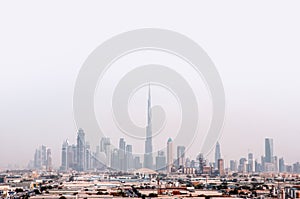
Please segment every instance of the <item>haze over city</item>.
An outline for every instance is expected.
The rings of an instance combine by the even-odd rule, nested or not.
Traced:
[[[226,117],[220,139],[222,156],[226,161],[246,156],[251,151],[258,160],[265,153],[264,143],[265,137],[272,137],[274,141],[274,153],[279,157],[284,156],[287,163],[292,163],[300,160],[298,152],[300,148],[299,144],[300,88],[299,72],[300,30],[298,24],[299,14],[297,1],[282,4],[269,1],[240,4],[238,9],[230,2],[212,2],[200,3],[195,1],[184,5],[171,1],[160,2],[160,6],[134,0],[135,8],[124,2],[119,2],[119,6],[115,6],[113,1],[103,5],[96,1],[86,4],[71,1],[43,4],[38,1],[20,2],[18,6],[11,2],[2,2],[0,8],[1,28],[0,39],[1,65],[0,82],[1,87],[0,110],[1,125],[0,168],[11,166],[25,167],[33,157],[36,148],[43,144],[51,148],[54,167],[58,168],[61,163],[61,145],[67,138],[71,143],[75,143],[78,129],[74,121],[73,112],[73,95],[76,79],[82,65],[93,50],[103,42],[115,35],[138,28],[151,27],[162,28],[180,32],[198,43],[207,53],[214,63],[223,82],[226,99]],[[154,86],[152,94],[153,103],[165,104],[170,111],[168,119],[170,129],[176,128],[179,120],[176,99],[159,87]],[[132,118],[138,125],[145,126],[147,121],[147,93],[145,87],[136,94],[129,106]],[[191,79],[192,86],[198,93],[199,106],[203,108],[200,114],[202,128],[207,129],[211,115],[211,105],[203,81]],[[114,83],[125,70],[117,70],[112,68],[108,77],[112,83],[96,94],[97,99],[112,87]],[[121,62],[129,69],[134,58],[143,63],[146,56],[150,56],[156,61],[168,55],[159,55],[149,52]],[[186,155],[195,158],[199,153],[196,143]],[[106,133],[119,136],[111,142],[118,146],[120,132],[116,132],[112,125],[112,131]],[[180,62],[168,57],[169,63],[179,68]],[[131,143],[135,148],[144,147],[144,140],[139,143]],[[98,109],[98,120],[105,119],[101,114],[102,109]],[[191,77],[191,71],[182,71],[187,77]],[[168,139],[164,139],[157,145],[166,145]],[[213,162],[214,148],[208,157]],[[36,10],[34,5],[40,5]]]

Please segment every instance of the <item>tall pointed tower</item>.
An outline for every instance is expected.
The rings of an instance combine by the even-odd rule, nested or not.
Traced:
[[[148,97],[147,118],[146,138],[145,145],[144,163],[144,165],[145,168],[153,169],[153,165],[152,148],[152,122],[151,105],[151,94],[150,85],[149,83]]]

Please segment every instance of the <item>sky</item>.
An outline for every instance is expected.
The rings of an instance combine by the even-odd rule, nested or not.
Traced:
[[[21,167],[26,166],[33,157],[35,149],[42,144],[51,148],[54,164],[57,168],[60,164],[60,151],[62,142],[66,139],[75,144],[77,127],[73,115],[73,95],[76,78],[83,63],[94,49],[111,37],[127,31],[143,28],[161,28],[178,32],[192,39],[202,47],[213,61],[223,82],[226,98],[226,117],[220,141],[222,155],[226,160],[246,157],[248,152],[253,152],[255,157],[259,159],[264,152],[264,137],[274,138],[274,153],[279,157],[285,157],[287,164],[299,161],[300,100],[300,63],[299,54],[300,50],[299,1],[223,1],[200,1],[196,0],[187,2],[170,0],[162,1],[155,0],[150,2],[137,0],[127,1],[46,1],[28,1],[1,1],[0,6],[0,65],[1,69],[0,78],[0,141],[0,168],[17,165]],[[145,88],[140,90],[130,103],[132,119],[139,125],[144,125],[146,101],[147,97]],[[154,88],[152,98],[154,103],[161,101],[171,106],[166,109],[177,114],[176,102],[171,95],[165,93],[159,88]],[[205,108],[200,117],[204,120],[204,129],[210,114],[209,108]],[[112,67],[110,77],[112,82],[117,81],[117,72]],[[202,92],[199,102],[203,102],[202,107],[210,106]],[[192,157],[198,154],[196,144],[189,155]],[[168,121],[176,127],[176,117],[171,117]],[[138,143],[135,148],[140,148],[144,143]],[[140,60],[147,54],[138,55]],[[107,115],[99,115],[98,120]],[[166,140],[162,140],[160,145],[165,144]],[[198,83],[192,87],[197,89]],[[171,56],[165,60],[172,60]],[[212,153],[208,158],[212,159]]]

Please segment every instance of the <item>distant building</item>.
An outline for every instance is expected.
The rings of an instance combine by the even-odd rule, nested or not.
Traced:
[[[297,162],[293,164],[293,173],[298,174],[300,174],[300,163],[298,162]]]
[[[283,158],[280,158],[279,161],[279,172],[282,173],[286,171],[285,167],[285,163]]]
[[[188,167],[184,167],[183,169],[183,173],[186,174],[196,174],[196,169],[194,168]]]
[[[86,152],[85,147],[86,147],[85,138],[85,134],[83,130],[83,129],[80,128],[78,131],[77,136],[77,170],[80,171],[84,171],[85,169]]]
[[[273,139],[271,138],[265,138],[265,162],[268,163],[273,163]]]
[[[85,148],[85,161],[84,166],[85,164],[85,170],[89,170],[92,169],[92,163],[91,165],[92,159],[92,153],[90,148],[90,144],[88,143],[86,143]]]
[[[248,156],[247,173],[248,172],[249,173],[253,173],[255,169],[255,165],[253,153],[249,153]]]
[[[237,171],[237,161],[235,160],[230,160],[230,171],[235,172]]]
[[[198,156],[199,164],[199,172],[197,173],[202,174],[204,173],[204,168],[206,165],[206,161],[203,154],[201,152]]]
[[[164,151],[158,151],[158,153],[156,157],[156,171],[164,171],[166,168],[166,157]]]
[[[264,168],[264,172],[276,172],[274,163],[271,163],[265,162]]]
[[[178,169],[180,167],[184,167],[185,161],[185,147],[183,146],[177,146],[177,165]]]
[[[286,172],[288,173],[292,173],[293,172],[293,168],[292,165],[286,165]]]
[[[134,159],[134,168],[137,169],[138,169],[142,168],[142,164],[140,158],[141,157],[135,156]]]
[[[218,159],[218,172],[220,176],[225,176],[224,165],[224,160],[222,159]]]
[[[127,170],[135,169],[134,168],[133,156],[132,151],[132,145],[126,145],[126,158]]]
[[[245,158],[241,158],[239,162],[239,164],[238,171],[242,173],[246,172],[247,170],[247,159]]]
[[[77,168],[77,146],[75,144],[69,145],[68,143],[67,154],[67,167],[68,169],[72,169],[76,170]]]
[[[61,165],[60,169],[63,171],[67,171],[68,169],[68,140],[67,140],[63,142],[61,152]]]
[[[217,168],[219,158],[220,160],[221,158],[221,151],[219,142],[216,143],[215,152],[215,168]]]
[[[125,151],[126,149],[125,150],[126,146],[126,143],[124,139],[125,138],[120,138],[119,143],[119,170],[123,171],[127,171],[127,168],[126,161],[127,163]]]
[[[119,170],[120,169],[119,164],[119,150],[117,149],[113,149],[112,153],[111,154],[111,167],[116,170]]]
[[[111,147],[110,138],[106,137],[102,137],[104,138],[101,138],[100,145],[100,152],[104,153],[105,155],[105,162],[101,162],[104,164],[109,167],[111,166]]]
[[[148,99],[147,115],[147,119],[146,136],[145,146],[144,163],[144,167],[149,169],[153,169],[153,161],[152,152],[153,148],[152,143],[152,121],[151,104],[151,95],[150,86],[149,84]]]
[[[173,162],[174,158],[173,160],[173,142],[171,138],[169,138],[167,142],[167,172],[170,173],[172,172]]]
[[[34,169],[41,170],[52,170],[52,162],[51,149],[47,148],[47,147],[43,145],[39,147],[35,150],[33,165]]]
[[[274,171],[277,172],[279,171],[278,159],[277,156],[273,156],[272,160],[273,159],[272,161],[274,165]]]
[[[191,167],[191,162],[190,158],[186,158],[185,165],[185,167]]]
[[[52,157],[51,150],[49,147],[47,150],[47,157],[46,162],[47,162],[46,166],[46,170],[48,171],[52,171]]]

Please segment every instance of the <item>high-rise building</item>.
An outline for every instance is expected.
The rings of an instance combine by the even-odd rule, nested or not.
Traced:
[[[80,128],[78,131],[77,136],[77,170],[80,171],[84,171],[85,169],[85,158],[86,154],[85,145],[86,145],[85,140],[85,134],[83,130],[83,129]]]
[[[41,164],[43,168],[44,167],[43,169],[47,169],[45,168],[47,164],[47,147],[43,145],[40,147],[41,153],[41,162],[42,160]]]
[[[51,149],[47,148],[47,147],[43,145],[39,147],[35,150],[33,165],[34,168],[40,170],[51,170],[52,168],[52,164]]]
[[[297,162],[293,164],[292,169],[293,173],[298,174],[300,174],[300,163],[298,162]]]
[[[235,160],[230,160],[230,171],[235,172],[237,171],[237,161]]]
[[[253,153],[248,153],[248,159],[247,172],[249,173],[253,173],[254,171],[255,164],[254,159]]]
[[[145,145],[144,163],[144,167],[147,168],[152,169],[153,167],[152,147],[152,122],[151,105],[151,97],[150,84],[149,86],[148,97],[147,118],[146,138]]]
[[[111,156],[111,167],[116,170],[119,170],[120,169],[119,164],[119,150],[117,149],[113,149]]]
[[[265,156],[261,156],[261,172],[264,172],[265,170],[265,162],[266,164],[265,160]]]
[[[185,167],[191,167],[191,162],[190,158],[186,158],[185,165]]]
[[[85,170],[88,170],[92,168],[91,166],[92,154],[90,147],[90,144],[88,143],[86,143],[85,148],[85,161],[84,166],[85,164]]]
[[[156,157],[156,170],[158,171],[162,171],[166,169],[166,159],[164,151],[158,151],[158,153]]]
[[[126,161],[127,169],[129,170],[134,168],[133,159],[132,149],[132,145],[126,145]]]
[[[265,163],[273,163],[273,139],[271,138],[265,138]]]
[[[285,170],[285,163],[283,158],[280,158],[279,161],[279,171],[280,173],[285,172],[286,168]]]
[[[215,152],[215,168],[217,168],[219,158],[220,160],[221,158],[221,153],[220,146],[219,142],[216,143]]]
[[[278,172],[279,168],[278,164],[278,160],[277,156],[273,156],[273,160],[272,161],[274,165],[274,171],[277,172]]]
[[[173,162],[173,142],[171,138],[169,138],[167,142],[167,172],[170,173],[172,172]]]
[[[134,159],[134,167],[135,169],[139,169],[142,168],[142,164],[139,156],[135,156]]]
[[[74,144],[70,145],[68,145],[67,154],[67,167],[70,168],[75,169],[76,171],[77,167],[77,146]]]
[[[124,139],[125,138],[120,138],[119,143],[119,169],[122,171],[126,171],[127,169],[127,168],[126,161],[127,163],[126,156],[126,152],[125,154],[126,147],[126,143]]]
[[[242,173],[247,171],[247,159],[245,158],[240,158],[238,170],[239,172],[243,172]]]
[[[41,151],[38,149],[36,149],[34,157],[34,168],[37,169],[41,169],[42,166],[41,162],[42,164]]]
[[[206,165],[206,161],[203,154],[201,153],[199,154],[197,159],[199,160],[199,172],[197,173],[203,174],[204,172],[204,168]]]
[[[224,166],[224,160],[222,159],[218,159],[218,172],[220,176],[224,176],[225,175]]]
[[[47,150],[47,159],[46,170],[48,171],[52,171],[52,159],[51,150],[49,147]]]
[[[62,147],[61,162],[61,170],[64,171],[68,170],[68,141],[67,139],[64,143],[63,141]]]
[[[177,164],[178,168],[181,167],[183,167],[185,163],[185,147],[183,146],[177,146]]]
[[[104,164],[109,167],[111,166],[111,147],[110,138],[106,137],[102,137],[104,138],[101,138],[100,145],[100,152],[103,152],[105,155],[105,162],[101,162]]]

